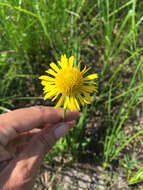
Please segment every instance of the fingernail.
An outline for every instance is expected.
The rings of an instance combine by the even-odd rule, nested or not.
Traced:
[[[68,132],[71,127],[70,125],[66,124],[61,124],[60,126],[56,128],[54,132],[57,139],[58,139],[63,136]]]

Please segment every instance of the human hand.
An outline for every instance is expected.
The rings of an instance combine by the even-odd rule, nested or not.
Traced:
[[[58,139],[66,134],[74,125],[74,120],[79,116],[79,112],[75,111],[71,112],[67,109],[65,120],[65,122],[62,122],[63,108],[56,109],[51,107],[41,106],[35,106],[28,108],[18,109],[11,112],[0,115],[0,190],[31,190],[36,177],[37,171],[46,153],[51,149]]]

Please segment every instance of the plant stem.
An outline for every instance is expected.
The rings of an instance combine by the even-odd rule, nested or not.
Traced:
[[[65,119],[67,108],[65,108],[63,112],[63,121],[64,123]]]

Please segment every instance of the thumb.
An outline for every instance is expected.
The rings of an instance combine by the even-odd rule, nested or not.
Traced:
[[[44,155],[48,152],[49,152],[52,147],[54,146],[58,139],[59,139],[63,136],[74,126],[75,122],[73,121],[69,122],[59,123],[54,126],[48,126],[44,128],[41,132],[31,139],[31,141],[29,145],[23,153],[24,154],[29,155],[29,157],[34,155],[41,156],[44,154]]]
[[[27,148],[19,155],[19,159],[21,160],[22,159],[26,161],[24,162],[28,162],[26,165],[28,164],[28,168],[31,169],[32,174],[34,172],[35,174],[35,171],[40,164],[44,157],[46,153],[50,151],[50,150],[56,143],[59,138],[63,136],[74,126],[74,122],[68,122],[66,123],[61,123],[57,124],[54,126],[49,128],[49,126],[44,128],[41,132],[31,139],[31,140]]]

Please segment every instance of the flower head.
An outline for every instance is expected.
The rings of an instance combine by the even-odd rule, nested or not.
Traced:
[[[84,76],[87,72],[89,69],[86,68],[86,65],[83,70],[80,71],[79,68],[80,64],[76,65],[74,65],[74,55],[69,58],[66,57],[66,55],[62,55],[60,61],[58,61],[58,65],[52,62],[50,65],[51,68],[45,72],[49,74],[38,77],[42,80],[41,83],[44,87],[43,90],[45,94],[44,99],[44,100],[48,99],[52,99],[52,101],[53,101],[59,97],[59,99],[55,107],[57,108],[62,106],[63,103],[64,105],[64,109],[69,108],[71,111],[76,110],[80,110],[80,103],[83,107],[87,102],[88,105],[91,101],[90,93],[97,91],[96,88],[96,82],[91,81],[99,76],[97,74],[93,74],[85,76]]]

